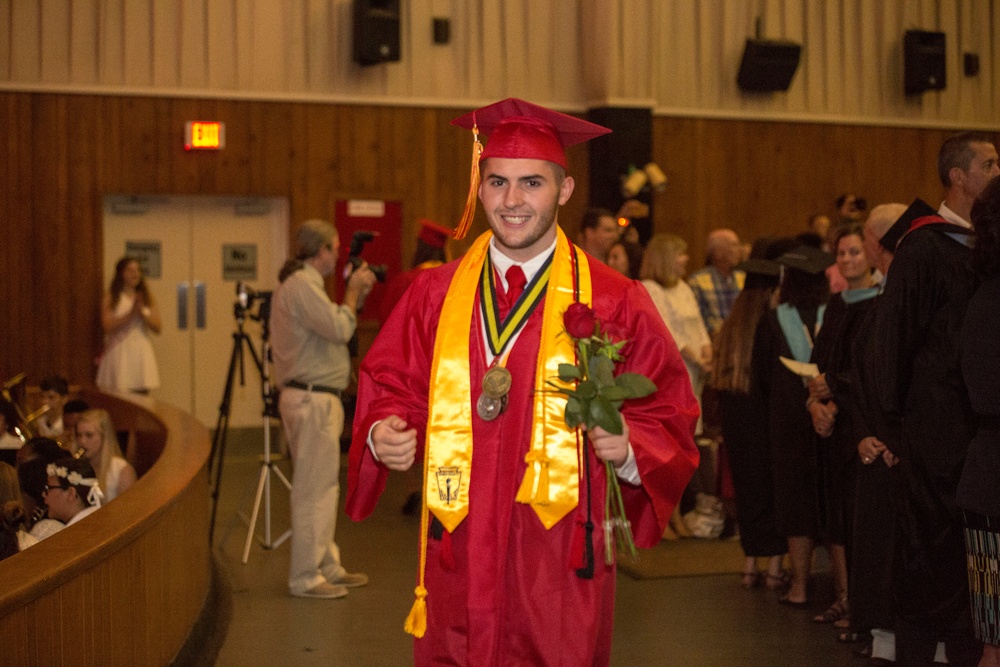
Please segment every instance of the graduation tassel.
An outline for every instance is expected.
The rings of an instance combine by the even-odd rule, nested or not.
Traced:
[[[574,570],[578,570],[583,568],[585,564],[585,520],[577,514],[573,535],[571,541],[569,557],[569,569]]]
[[[538,487],[535,496],[534,502],[541,505],[547,505],[549,502],[549,461],[546,455],[542,453],[539,458],[539,466],[540,466]]]
[[[583,567],[577,570],[577,576],[582,579],[594,579],[595,561],[593,543],[594,522],[588,520],[585,524],[585,541],[584,545],[585,549],[585,563]]]
[[[535,473],[535,463],[537,456],[533,451],[529,451],[525,456],[527,467],[525,473],[515,499],[517,503],[531,504],[534,497]]]
[[[454,239],[459,240],[464,238],[468,232],[475,216],[476,204],[480,182],[479,162],[483,147],[478,137],[478,126],[473,122],[473,130],[474,139],[472,161],[470,175],[470,186],[462,217],[454,233]]]
[[[427,589],[419,584],[415,589],[416,599],[404,624],[404,630],[417,638],[422,638],[426,632],[427,620],[427,612],[426,605]]]

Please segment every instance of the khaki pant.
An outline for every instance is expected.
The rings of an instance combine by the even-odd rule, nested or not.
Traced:
[[[339,500],[340,440],[344,424],[344,411],[340,399],[331,393],[313,392],[286,387],[280,393],[279,408],[293,463],[291,499],[291,557],[288,583],[290,592],[300,594],[327,580],[334,580],[343,574],[338,547],[334,540]]]

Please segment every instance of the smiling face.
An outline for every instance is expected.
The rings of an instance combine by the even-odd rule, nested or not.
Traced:
[[[530,260],[551,245],[556,237],[556,225],[559,206],[566,203],[573,192],[574,183],[571,177],[559,178],[554,164],[544,160],[503,158],[493,157],[483,162],[479,195],[497,247],[510,258],[520,262]]]
[[[98,423],[92,420],[86,419],[82,419],[77,423],[76,438],[77,445],[83,450],[85,458],[94,461],[99,458],[103,445],[103,434]]]
[[[866,255],[862,238],[855,234],[850,234],[839,239],[836,251],[836,262],[840,272],[851,288],[867,286],[867,281],[871,272],[871,265]]]

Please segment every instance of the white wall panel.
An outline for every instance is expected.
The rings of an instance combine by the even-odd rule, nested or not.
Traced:
[[[999,71],[1000,0],[401,0],[401,62],[361,68],[352,61],[352,0],[0,0],[0,88],[163,95],[239,97],[466,106],[514,95],[570,110],[607,105],[650,105],[657,113],[848,122],[996,127],[1000,116],[1000,92],[992,74]],[[745,40],[754,36],[758,18],[764,38],[790,40],[803,44],[801,63],[788,91],[759,96],[740,93],[735,81]],[[902,37],[906,29],[941,30],[947,34],[947,89],[908,97],[902,93]],[[451,21],[451,42],[446,45],[433,45],[431,22],[437,16]],[[963,76],[962,53],[978,53],[982,72],[976,77]]]

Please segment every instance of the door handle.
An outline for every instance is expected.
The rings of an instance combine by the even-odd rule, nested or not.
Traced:
[[[206,286],[204,282],[200,281],[195,281],[196,317],[196,327],[199,329],[205,329],[206,325]]]
[[[188,299],[189,283],[185,281],[177,284],[177,321],[179,330],[186,330],[188,326],[188,312],[187,303]]]

